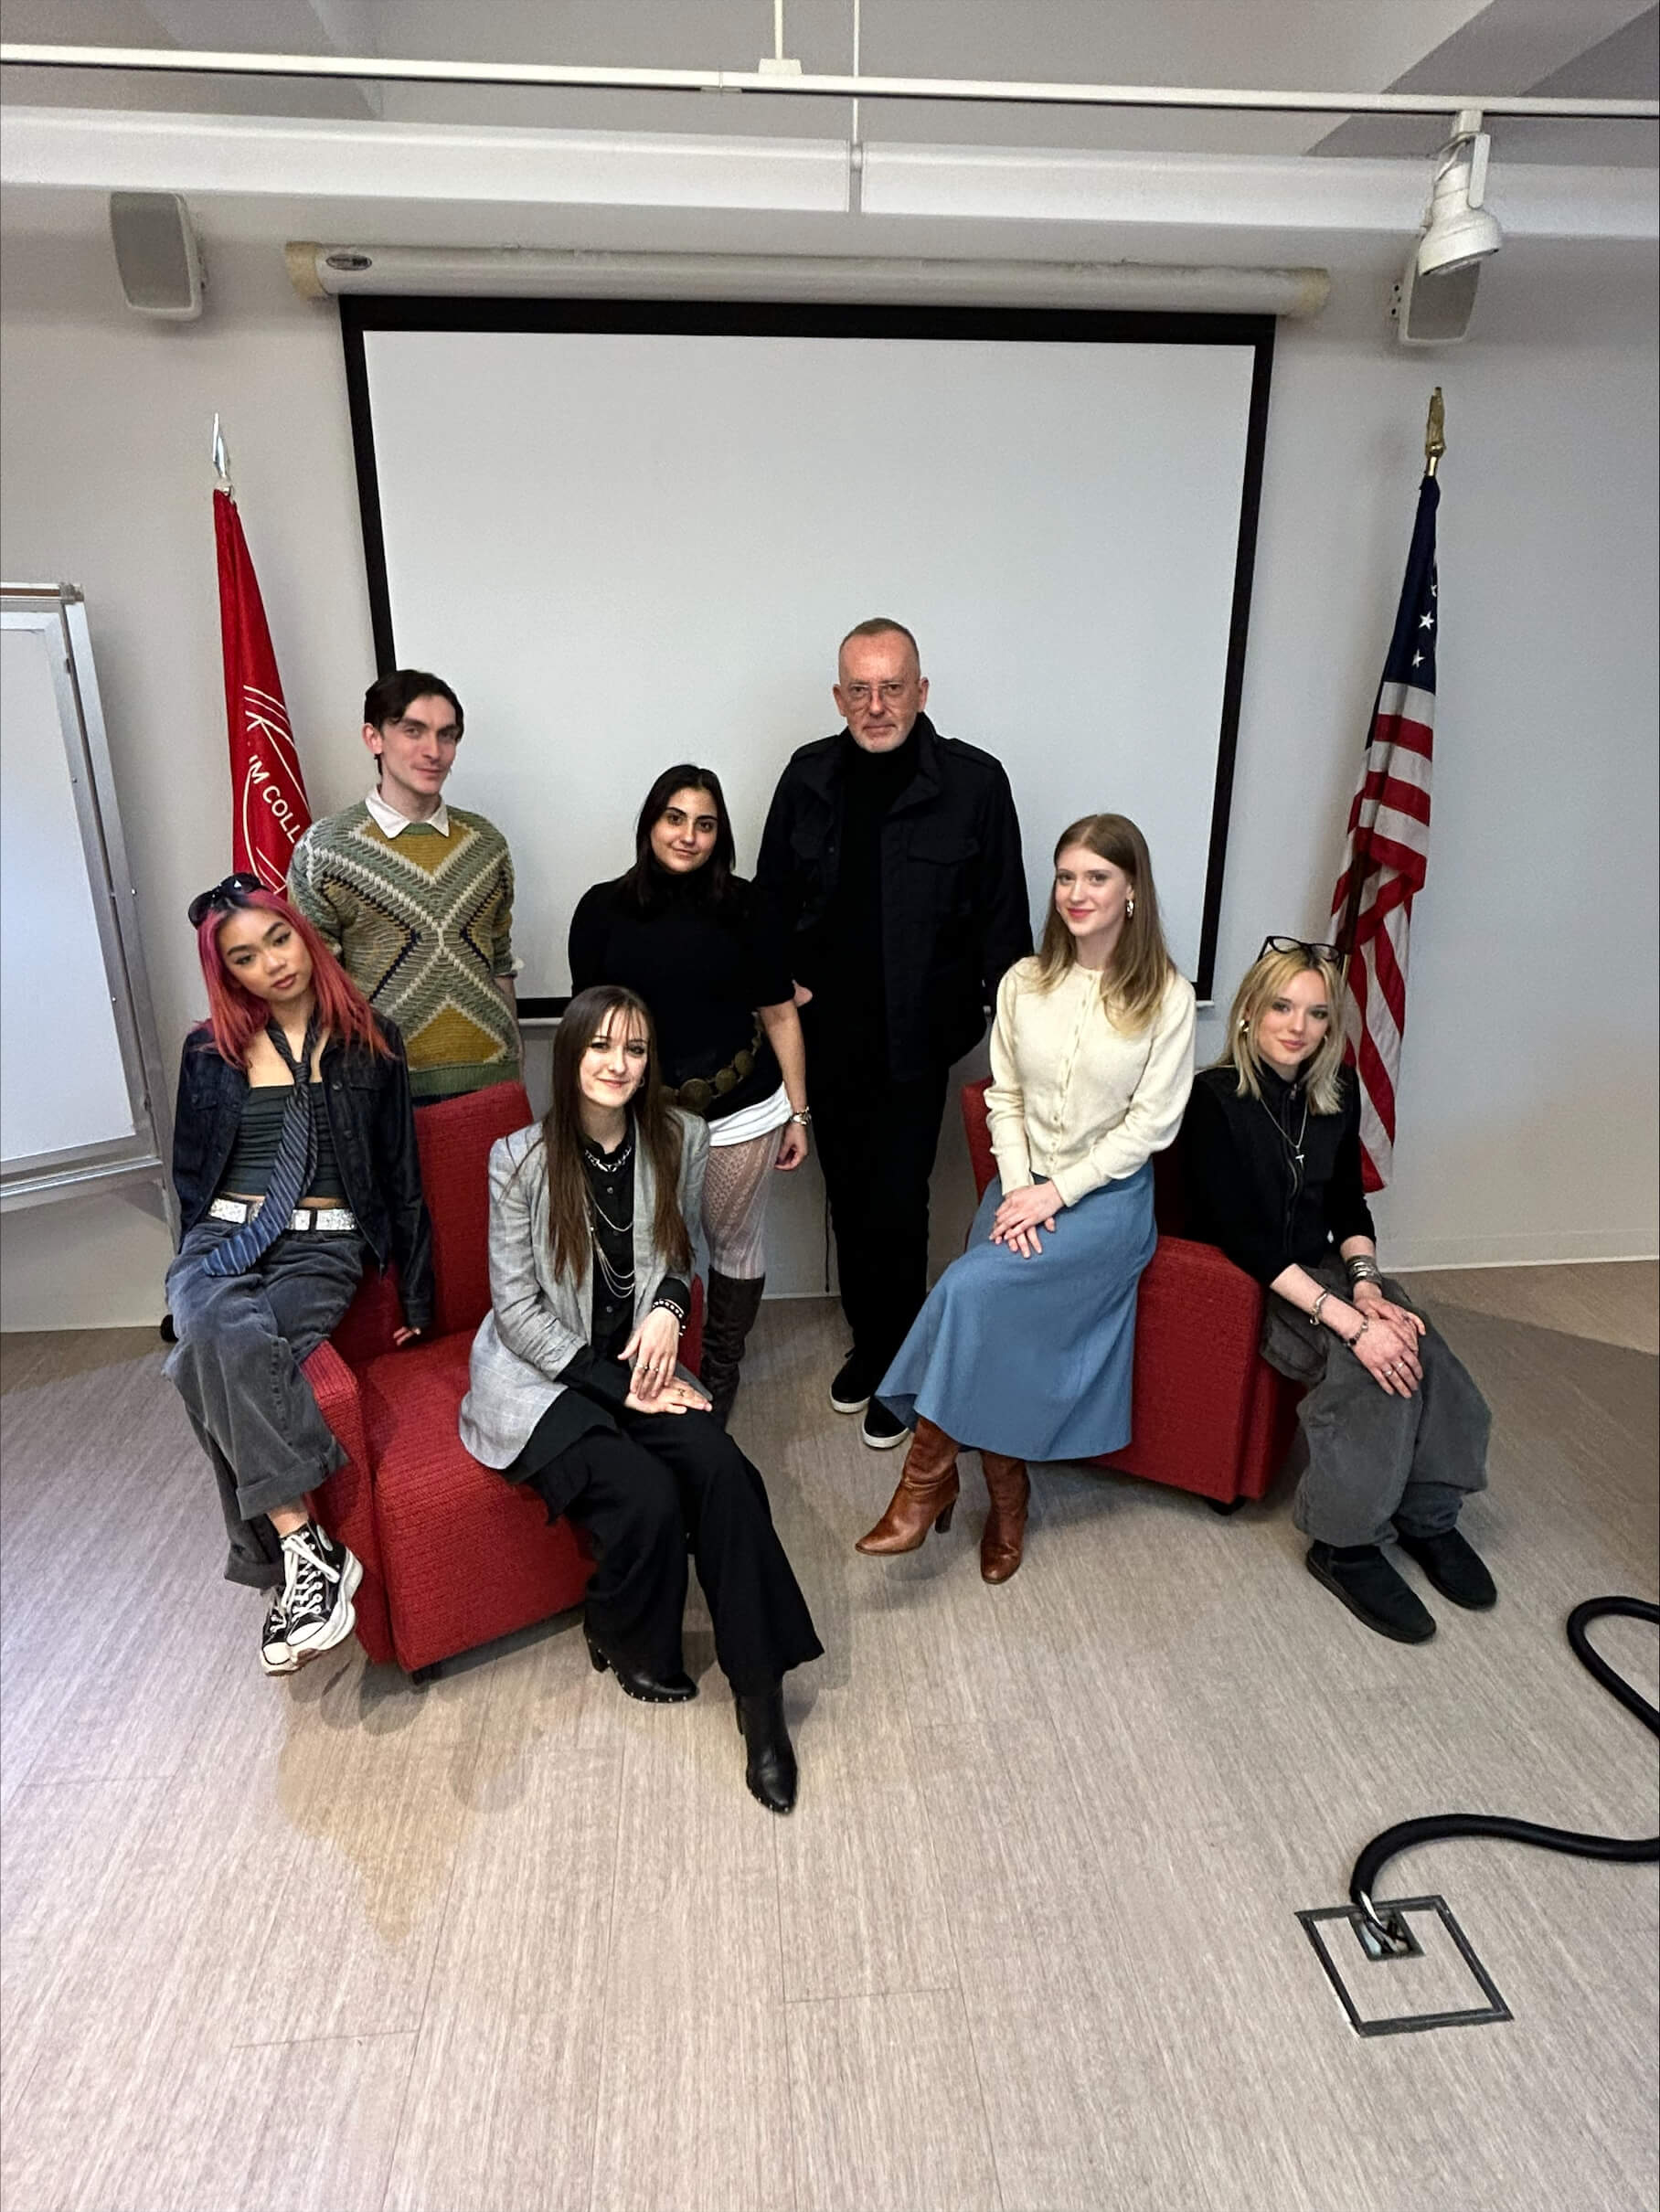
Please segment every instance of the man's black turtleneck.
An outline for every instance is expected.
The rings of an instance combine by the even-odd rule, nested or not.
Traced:
[[[839,1049],[886,1058],[881,832],[888,814],[916,775],[920,749],[915,723],[902,742],[886,752],[866,751],[846,729],[841,733],[839,762],[843,799],[839,868],[824,934],[824,960],[816,985],[819,1026],[833,1033]]]

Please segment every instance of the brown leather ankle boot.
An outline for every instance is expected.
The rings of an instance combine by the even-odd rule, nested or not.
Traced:
[[[994,1585],[1009,1579],[1021,1564],[1030,1485],[1026,1462],[981,1449],[982,1465],[990,1499],[990,1510],[981,1541],[981,1570],[984,1580]]]
[[[931,1421],[919,1418],[897,1489],[883,1517],[855,1547],[861,1553],[885,1556],[910,1552],[923,1544],[931,1525],[943,1534],[948,1529],[960,1487],[956,1466],[959,1445]]]

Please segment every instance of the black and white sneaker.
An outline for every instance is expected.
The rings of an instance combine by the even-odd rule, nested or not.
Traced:
[[[288,1627],[285,1602],[285,1590],[279,1590],[273,1596],[265,1619],[261,1643],[261,1663],[263,1670],[269,1676],[297,1672],[302,1662],[293,1652],[287,1641]]]
[[[860,1430],[862,1441],[869,1448],[879,1450],[892,1449],[904,1442],[910,1432],[909,1425],[896,1415],[885,1405],[873,1398],[868,1403]]]
[[[282,1538],[286,1579],[282,1595],[287,1620],[286,1642],[291,1654],[300,1659],[333,1647],[350,1634],[355,1625],[354,1594],[362,1579],[362,1565],[350,1551],[313,1521]]]
[[[856,1351],[849,1355],[830,1386],[829,1397],[832,1409],[840,1414],[850,1415],[863,1412],[870,1401],[873,1381],[866,1367]]]

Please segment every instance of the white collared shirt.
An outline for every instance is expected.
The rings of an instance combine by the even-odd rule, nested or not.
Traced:
[[[398,811],[387,802],[377,787],[367,794],[367,804],[372,819],[388,838],[394,838],[412,824],[411,819]],[[446,806],[442,800],[434,813],[425,822],[440,835],[447,837],[451,832]]]

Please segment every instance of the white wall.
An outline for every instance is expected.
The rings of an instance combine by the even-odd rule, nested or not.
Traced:
[[[1588,253],[1584,281],[1528,288],[1494,265],[1470,344],[1429,356],[1395,350],[1374,288],[1344,284],[1318,324],[1283,325],[1277,361],[1218,973],[1236,975],[1266,930],[1319,926],[1407,544],[1429,384],[1446,387],[1452,450],[1443,469],[1442,716],[1430,886],[1418,909],[1396,1184],[1380,1208],[1389,1254],[1403,1265],[1633,1254],[1655,1250],[1655,283],[1603,281]],[[85,588],[158,1014],[168,1055],[202,1003],[184,904],[227,865],[229,793],[207,452],[212,412],[221,410],[314,810],[343,805],[366,784],[356,711],[372,661],[338,334],[333,313],[293,295],[275,247],[215,249],[208,314],[197,326],[150,325],[125,311],[103,241],[8,238],[0,328],[4,374],[4,570],[8,580],[72,580]],[[99,1325],[154,1318],[167,1246],[159,1223],[113,1197],[8,1218],[1,1253],[5,1327]],[[792,1192],[775,1241],[774,1288],[810,1291],[821,1279],[814,1185]],[[936,1257],[961,1243],[965,1170],[951,1122],[940,1166]],[[941,726],[977,737],[974,667],[930,666]],[[1109,804],[1080,761],[1078,804]]]

